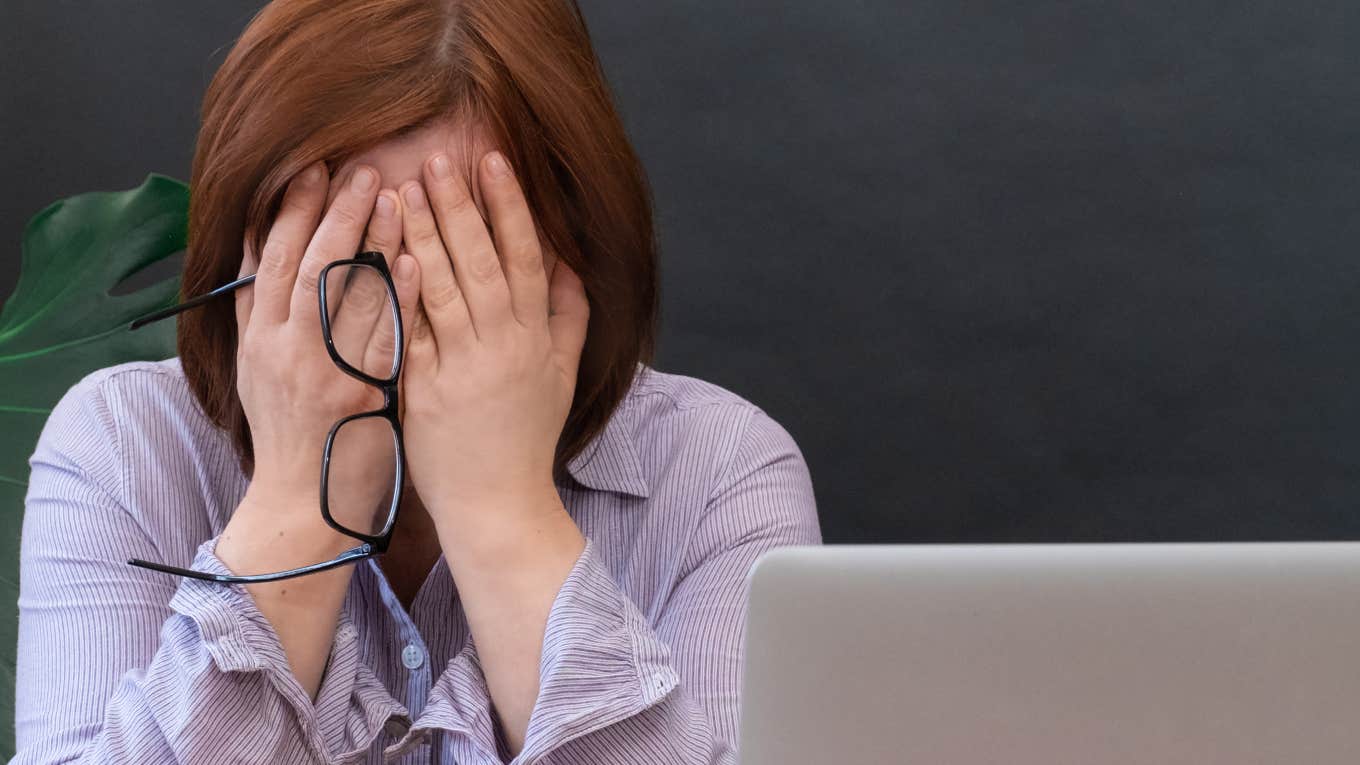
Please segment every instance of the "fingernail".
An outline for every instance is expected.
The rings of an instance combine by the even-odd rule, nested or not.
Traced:
[[[407,205],[411,208],[417,210],[425,209],[425,199],[420,184],[416,183],[412,183],[406,190],[404,194]]]
[[[376,174],[370,169],[366,167],[359,167],[354,173],[352,179],[352,188],[356,191],[361,192],[365,192],[372,188],[376,180]]]
[[[415,268],[414,260],[413,256],[407,255],[398,256],[395,266],[396,275],[403,280],[409,280],[414,276]]]
[[[508,163],[502,154],[498,151],[492,151],[488,159],[488,167],[493,177],[499,178],[508,175],[510,169]]]
[[[306,170],[304,178],[305,182],[309,184],[315,184],[321,180],[324,169],[324,163],[319,161],[314,163]]]
[[[441,153],[432,158],[431,165],[432,174],[437,178],[443,180],[448,179],[451,175],[451,164],[446,154]]]
[[[380,194],[376,202],[376,208],[378,216],[383,219],[390,218],[395,211],[395,203],[389,194],[384,193]]]

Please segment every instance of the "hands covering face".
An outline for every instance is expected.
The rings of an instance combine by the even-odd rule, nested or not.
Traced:
[[[552,491],[552,460],[572,399],[590,314],[581,279],[560,260],[548,275],[544,250],[522,189],[502,154],[493,151],[481,157],[472,174],[488,212],[492,236],[467,184],[442,152],[424,162],[421,179],[409,181],[398,190],[378,189],[378,172],[363,163],[329,182],[320,162],[292,180],[260,258],[247,246],[241,272],[257,271],[255,288],[237,292],[241,394],[257,449],[258,480],[284,493],[312,493],[326,430],[340,417],[380,406],[378,390],[342,373],[325,355],[316,305],[320,274],[328,263],[353,257],[357,250],[382,252],[392,273],[406,342],[400,397],[408,476],[431,515],[487,505],[524,506]],[[337,352],[376,378],[388,375],[395,333],[381,280],[348,280],[336,286],[327,277],[328,312]],[[333,458],[330,496],[347,495],[366,513],[368,495],[391,485],[391,436],[377,419],[343,427],[353,435]],[[355,528],[369,522],[355,517]]]
[[[238,393],[251,430],[256,462],[250,490],[302,524],[318,520],[318,474],[328,430],[341,418],[381,407],[380,391],[344,373],[326,354],[318,305],[320,279],[328,264],[353,258],[357,250],[382,252],[391,268],[402,236],[398,197],[391,190],[378,191],[378,174],[364,167],[330,180],[324,164],[316,162],[290,180],[261,252],[256,254],[246,238],[240,274],[256,273],[251,288],[236,291]],[[368,531],[375,522],[374,508],[391,485],[396,463],[390,429],[382,419],[364,419],[342,426],[332,457],[328,498],[332,514],[345,527]],[[353,366],[381,378],[390,375],[396,334],[387,291],[380,277],[331,281],[348,270],[338,267],[327,274],[328,315],[334,348]],[[419,296],[418,268],[394,268],[394,282],[403,326],[413,325]],[[351,547],[353,539],[338,539],[337,544]],[[334,191],[334,200],[327,206],[328,191]]]
[[[410,479],[433,518],[489,506],[521,506],[519,501],[552,491],[552,461],[573,397],[589,316],[587,297],[579,277],[559,260],[550,278],[544,264],[544,250],[522,189],[503,155],[494,151],[482,156],[471,175],[480,188],[494,236],[489,232],[467,183],[454,171],[449,157],[441,152],[424,163],[421,181],[409,181],[400,188],[402,235],[418,271],[420,305],[409,330],[402,386],[405,403],[403,425]],[[400,273],[406,255],[396,262]]]

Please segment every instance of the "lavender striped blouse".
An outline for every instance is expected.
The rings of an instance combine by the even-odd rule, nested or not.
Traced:
[[[173,576],[126,565],[129,556],[227,572],[214,554],[215,542],[248,486],[225,434],[208,424],[190,393],[177,359],[116,365],[91,373],[70,389],[51,413],[33,456],[22,531],[16,727],[18,763],[505,763],[477,654],[445,559],[441,556],[406,612],[372,559],[357,564],[316,701],[293,678],[277,636],[244,588]],[[809,469],[791,435],[759,407],[712,383],[639,365],[632,388],[604,431],[568,466],[572,481],[558,486],[566,507],[589,541],[551,606],[540,665],[540,691],[522,751],[512,763],[572,764],[731,763],[735,759],[746,575],[759,553],[780,545],[821,542]]]

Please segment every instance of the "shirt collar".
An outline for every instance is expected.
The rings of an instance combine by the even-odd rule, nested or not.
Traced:
[[[567,463],[567,471],[580,483],[593,489],[618,492],[645,498],[650,496],[650,488],[638,454],[634,437],[636,424],[633,402],[634,388],[630,388],[629,393],[612,414],[605,426],[578,454]],[[639,362],[638,371],[643,371]]]

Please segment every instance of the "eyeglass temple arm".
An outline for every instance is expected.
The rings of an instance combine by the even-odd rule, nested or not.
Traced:
[[[132,331],[150,323],[172,316],[185,310],[199,306],[219,296],[251,283],[255,280],[255,274],[251,274],[218,287],[209,292],[181,303],[144,315],[133,320],[128,327]]]
[[[127,560],[128,564],[172,574],[221,583],[252,583],[276,581],[326,570],[370,556],[373,551],[371,544],[366,543],[342,553],[332,560],[280,572],[249,575],[225,575],[180,568],[135,558]]]

